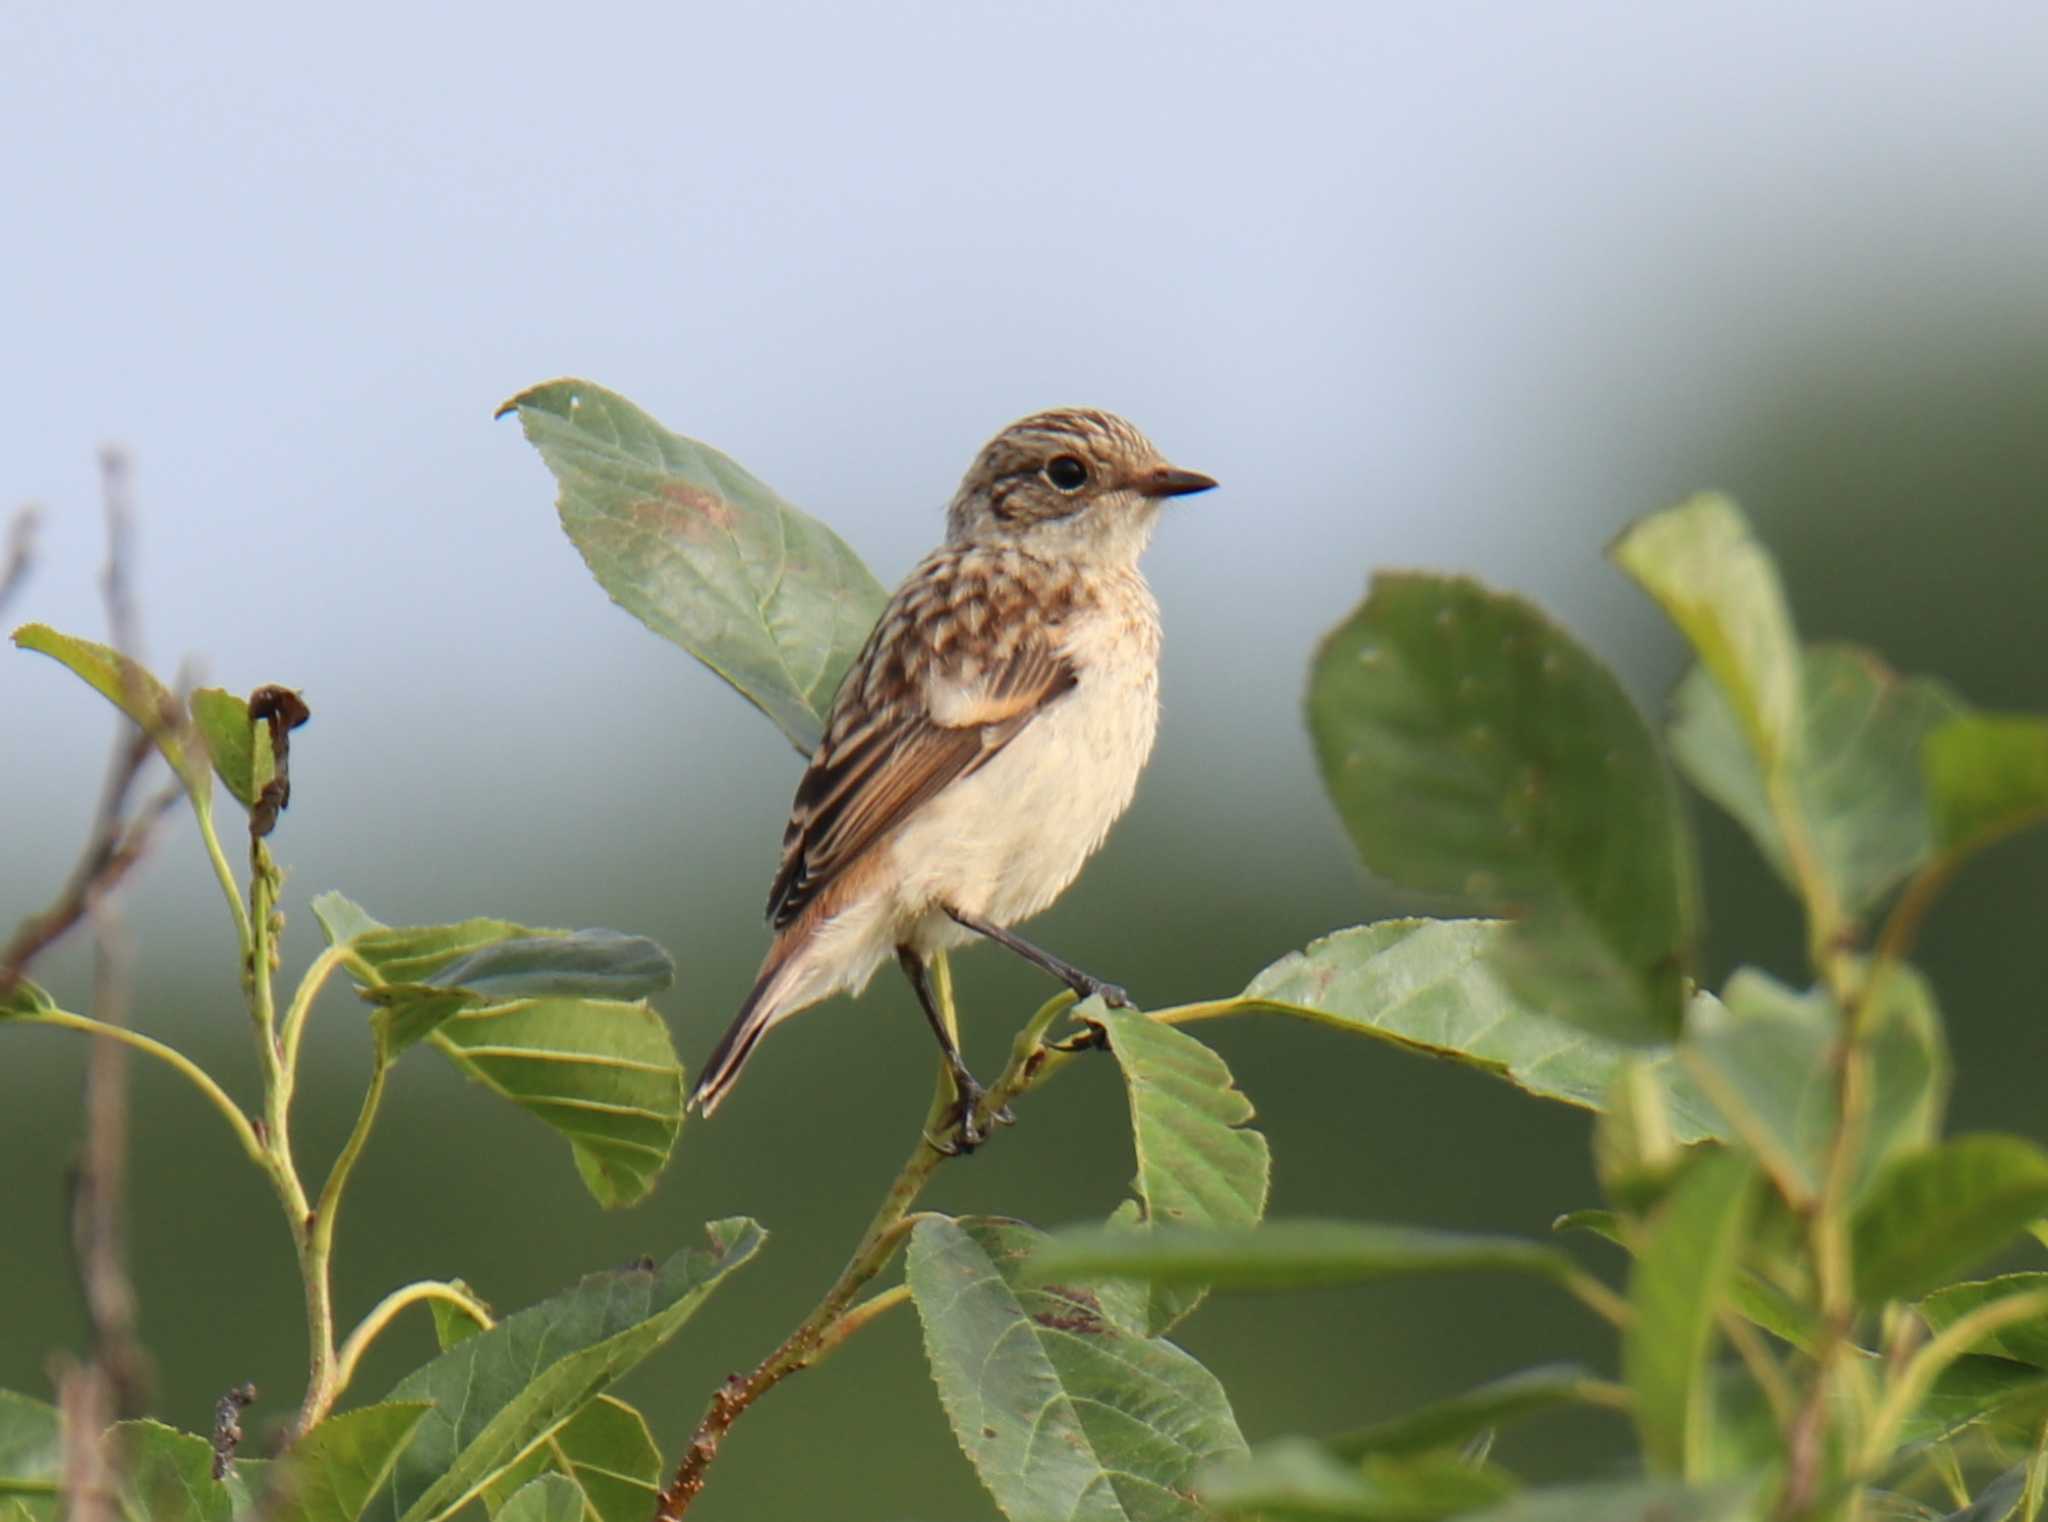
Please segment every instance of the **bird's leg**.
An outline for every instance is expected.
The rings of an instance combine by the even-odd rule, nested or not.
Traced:
[[[1105,1005],[1115,1008],[1128,1007],[1130,1002],[1125,990],[1118,985],[1098,979],[1008,930],[950,906],[944,906],[946,914],[959,924],[1007,948],[1027,961],[1065,984],[1081,999],[1099,995]]]
[[[961,1053],[937,1005],[924,958],[908,945],[897,947],[898,960],[912,986],[941,1049],[942,1056],[959,1099],[958,1142],[933,1143],[936,1149],[948,1156],[971,1152],[988,1138],[976,1125],[974,1112],[986,1091],[966,1068]],[[991,1117],[1004,1124],[1014,1119],[1006,1108]]]

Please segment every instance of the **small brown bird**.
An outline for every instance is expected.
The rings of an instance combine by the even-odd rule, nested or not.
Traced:
[[[752,990],[702,1072],[690,1102],[709,1115],[730,1089],[759,1040],[773,1025],[843,989],[858,993],[892,952],[907,975],[938,1039],[960,1099],[957,1146],[970,1149],[982,1139],[972,1116],[981,1092],[937,1010],[927,971],[931,954],[982,936],[1004,945],[1080,993],[1123,1004],[1124,993],[1022,939],[1008,928],[1047,908],[1069,885],[1128,804],[1157,732],[1158,607],[1136,566],[1164,499],[1213,488],[1212,478],[1172,467],[1128,421],[1096,410],[1042,412],[1009,426],[981,451],[949,507],[947,539],[899,587],[839,689],[822,739],[797,790],[767,911],[775,936]]]

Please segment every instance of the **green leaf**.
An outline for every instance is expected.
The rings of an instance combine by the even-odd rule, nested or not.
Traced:
[[[330,890],[313,898],[310,907],[332,946],[343,946],[371,932],[388,928],[370,916],[361,907],[338,892]]]
[[[151,1420],[121,1422],[108,1430],[107,1440],[115,1449],[114,1468],[121,1478],[127,1508],[150,1522],[228,1522],[251,1511],[251,1497],[246,1471],[257,1466],[239,1464],[220,1482],[212,1478],[214,1451],[209,1439],[178,1431]]]
[[[1979,715],[1953,719],[1928,738],[1925,751],[1926,775],[1936,841],[1942,852],[1958,858],[2028,826],[2048,820],[2048,719],[2026,716]]]
[[[0,1390],[0,1497],[16,1497],[38,1522],[55,1517],[57,1492],[63,1466],[61,1417],[56,1407],[15,1392]]]
[[[210,796],[211,772],[203,747],[192,746],[179,703],[148,670],[110,647],[56,632],[43,624],[27,624],[15,630],[12,638],[18,647],[49,655],[91,685],[141,728],[176,773],[196,804],[203,806]]]
[[[538,1117],[564,1136],[586,1187],[607,1208],[644,1199],[665,1166],[683,1122],[683,1072],[664,1021],[643,1002],[598,996],[667,986],[674,964],[655,942],[604,930],[544,931],[484,917],[439,927],[384,927],[337,893],[315,899],[314,909],[332,940],[350,952],[347,969],[378,1009],[373,1021],[385,1061],[427,1037],[465,1073]]]
[[[738,1217],[708,1226],[709,1246],[677,1253],[657,1270],[633,1268],[591,1275],[574,1289],[512,1316],[444,1353],[394,1386],[389,1400],[426,1400],[435,1404],[365,1516],[373,1522],[420,1522],[448,1515],[473,1500],[531,1448],[562,1428],[590,1400],[672,1338],[728,1273],[751,1258],[764,1238],[755,1222]]]
[[[2033,1271],[2012,1273],[1985,1280],[1947,1284],[1921,1299],[1917,1310],[1937,1334],[1980,1306],[2014,1296],[2048,1291],[2048,1272]],[[2004,1328],[1976,1345],[1973,1351],[2020,1361],[2048,1371],[2048,1315]]]
[[[1207,1515],[1194,1493],[1195,1473],[1205,1462],[1246,1452],[1222,1388],[1197,1361],[1164,1339],[1138,1337],[1105,1318],[1086,1291],[1024,1285],[1018,1272],[1040,1237],[1019,1223],[934,1217],[919,1222],[908,1247],[906,1278],[921,1317],[928,1360],[954,1434],[1009,1522],[1189,1522]]]
[[[1722,496],[1705,494],[1635,523],[1611,547],[1611,557],[1661,605],[1689,641],[1727,698],[1742,731],[1767,774],[1798,753],[1802,740],[1800,658],[1793,625],[1775,565],[1736,504]]]
[[[1555,1364],[1524,1370],[1406,1414],[1326,1441],[1325,1447],[1340,1457],[1357,1459],[1371,1453],[1412,1454],[1454,1446],[1527,1415],[1571,1404],[1612,1405],[1612,1388],[1586,1368],[1569,1364]]]
[[[263,732],[264,769],[267,774],[272,766],[268,758],[268,727],[251,721],[247,700],[217,687],[194,690],[187,701],[193,724],[211,760],[213,769],[233,797],[245,808],[250,808],[267,777],[257,780],[257,732]]]
[[[1219,1056],[1199,1041],[1138,1011],[1105,1010],[1090,1019],[1104,1030],[1128,1084],[1138,1172],[1133,1185],[1142,1208],[1140,1231],[1168,1225],[1229,1227],[1253,1225],[1262,1216],[1269,1188],[1270,1153],[1264,1136],[1247,1126],[1254,1112]],[[1204,1294],[1203,1287],[1154,1285],[1150,1288],[1142,1328],[1145,1336],[1161,1334],[1192,1310]]]
[[[579,1488],[594,1522],[645,1522],[653,1513],[661,1485],[661,1456],[643,1416],[633,1407],[611,1396],[602,1396],[582,1407],[548,1442],[514,1465],[485,1494],[486,1505],[500,1522],[505,1503],[536,1476],[548,1473],[567,1476]]]
[[[1801,995],[1753,968],[1739,969],[1723,989],[1720,1009],[1702,1011],[1690,1026],[1679,1050],[1703,1090],[1758,1156],[1791,1202],[1801,1206],[1818,1192],[1838,1112],[1837,1085],[1830,1055],[1839,1025],[1839,1014],[1825,990]]]
[[[1500,921],[1404,919],[1341,930],[1260,972],[1233,1009],[1270,1009],[1390,1041],[1407,1049],[1459,1061],[1494,1073],[1532,1094],[1592,1109],[1600,1109],[1625,1059],[1634,1054],[1664,1090],[1675,1138],[1686,1143],[1721,1134],[1722,1120],[1677,1065],[1672,1048],[1636,1048],[1609,1041],[1527,1005],[1508,989],[1493,966],[1492,951],[1510,927]]]
[[[2030,1464],[2024,1461],[2011,1467],[1980,1488],[1970,1504],[1943,1517],[1940,1522],[2006,1522],[2017,1514],[2015,1510],[2024,1496]]]
[[[568,933],[544,932],[497,941],[460,956],[423,980],[429,986],[465,989],[490,1001],[545,996],[627,1000],[670,987],[674,979],[674,963],[665,950],[652,940],[607,929],[589,929]]]
[[[488,1329],[490,1323],[477,1320],[461,1306],[444,1298],[436,1297],[427,1301],[435,1328],[438,1346],[444,1351]],[[448,1281],[451,1287],[480,1300],[473,1288],[460,1279]]]
[[[2030,1444],[2038,1438],[2048,1411],[2048,1373],[2033,1365],[1995,1356],[1971,1354],[1961,1357],[1941,1371],[1925,1399],[1901,1426],[1899,1440],[1902,1447],[1950,1438],[1978,1425],[2002,1440]]]
[[[1465,1522],[1754,1522],[1750,1502],[1754,1486],[1745,1484],[1695,1488],[1669,1483],[1628,1481],[1527,1489],[1495,1507],[1469,1514]]]
[[[1853,1246],[1857,1297],[1864,1305],[1923,1296],[2021,1235],[2035,1217],[2048,1213],[2048,1152],[2014,1135],[1984,1134],[1954,1138],[1939,1146],[1901,1158],[1880,1175],[1853,1220]]]
[[[561,523],[604,589],[629,613],[703,662],[768,715],[802,753],[813,751],[840,680],[880,616],[887,594],[850,548],[823,524],[796,509],[729,458],[704,444],[669,432],[622,397],[584,381],[563,379],[536,386],[506,403],[558,481]]]
[[[430,1038],[462,1071],[549,1125],[569,1142],[578,1171],[593,1196],[606,1208],[634,1204],[650,1192],[671,1152],[683,1122],[684,1083],[667,1026],[644,1002],[547,998],[461,1009],[440,1023]]]
[[[1928,735],[1964,710],[1954,691],[1936,680],[1899,678],[1871,653],[1850,645],[1812,645],[1802,657],[1802,742],[1785,774],[1789,796],[1796,802],[1817,867],[1850,917],[1861,915],[1932,856],[1933,847],[1921,758]],[[1678,764],[1698,787],[1742,823],[1788,887],[1799,888],[1764,774],[1726,695],[1704,665],[1691,671],[1677,690],[1669,739]]]
[[[431,1406],[418,1402],[372,1405],[327,1418],[301,1436],[284,1459],[267,1470],[269,1494],[262,1513],[281,1522],[354,1522],[386,1479]]]
[[[1525,914],[1525,932],[1502,939],[1496,956],[1512,988],[1554,1016],[1609,1036],[1641,1041],[1676,1033],[1683,1009],[1694,918],[1694,865],[1675,784],[1644,722],[1609,671],[1530,604],[1464,580],[1405,574],[1375,576],[1367,601],[1324,642],[1313,667],[1308,718],[1326,786],[1367,866],[1397,881]]]
[[[496,1514],[501,1522],[584,1522],[586,1511],[586,1497],[576,1482],[559,1474],[545,1474],[521,1487]]]
[[[33,1019],[47,1014],[56,1009],[57,1005],[47,992],[25,976],[18,978],[12,990],[0,995],[0,1019],[19,1018]]]
[[[1734,1130],[1755,1151],[1788,1201],[1803,1208],[1818,1194],[1839,1109],[1833,1051],[1842,1023],[1838,1007],[1824,988],[1795,992],[1756,969],[1743,968],[1729,980],[1720,1008],[1703,1005],[1696,1011],[1680,1049],[1688,1068]],[[1894,964],[1870,987],[1861,1040],[1873,1090],[1856,1177],[1857,1194],[1894,1155],[1926,1146],[1937,1134],[1947,1086],[1946,1050],[1931,992],[1917,971]]]
[[[1451,1455],[1428,1455],[1399,1459],[1372,1457],[1363,1465],[1342,1463],[1316,1444],[1297,1437],[1264,1444],[1245,1459],[1220,1461],[1205,1469],[1200,1480],[1204,1499],[1221,1516],[1265,1522],[1433,1522],[1499,1501],[1515,1487],[1501,1470],[1469,1464]]]
[[[1630,1299],[1635,1315],[1623,1335],[1622,1361],[1625,1376],[1635,1395],[1635,1412],[1646,1454],[1654,1468],[1690,1479],[1708,1478],[1714,1442],[1714,1409],[1709,1382],[1716,1313],[1736,1269],[1755,1195],[1752,1164],[1738,1153],[1712,1152],[1696,1157],[1651,1223],[1649,1240],[1631,1271]]]
[[[1571,1271],[1571,1260],[1551,1246],[1521,1238],[1467,1234],[1423,1228],[1297,1218],[1241,1229],[1160,1228],[1146,1235],[1111,1226],[1070,1229],[1047,1238],[1029,1273],[1040,1282],[1057,1279],[1128,1278],[1169,1285],[1208,1284],[1218,1288],[1264,1290],[1359,1283],[1388,1278],[1472,1270],[1524,1272],[1561,1280]]]

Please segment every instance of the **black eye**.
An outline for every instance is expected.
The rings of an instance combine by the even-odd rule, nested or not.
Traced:
[[[1043,471],[1046,480],[1056,489],[1064,493],[1071,493],[1080,489],[1088,479],[1087,466],[1074,455],[1064,454],[1055,457],[1046,464]]]

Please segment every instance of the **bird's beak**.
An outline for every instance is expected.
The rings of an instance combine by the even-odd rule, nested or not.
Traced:
[[[1206,475],[1161,464],[1140,474],[1133,483],[1138,491],[1147,496],[1156,497],[1180,496],[1209,490],[1217,486],[1217,481]]]

